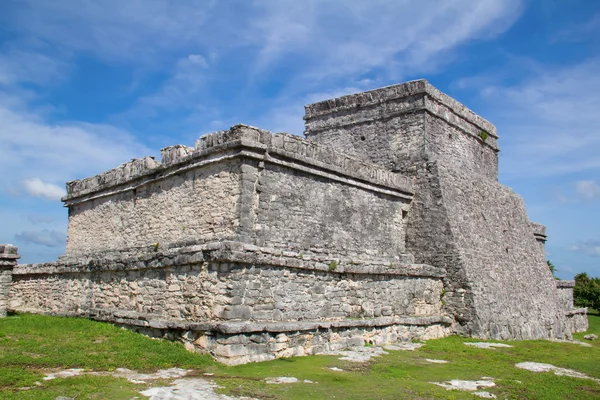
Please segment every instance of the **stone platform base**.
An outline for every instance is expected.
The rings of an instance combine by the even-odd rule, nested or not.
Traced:
[[[260,324],[241,322],[230,322],[214,326],[214,330],[208,331],[192,326],[177,328],[157,328],[138,326],[129,326],[132,330],[154,337],[159,337],[183,341],[189,350],[209,353],[219,362],[229,365],[236,365],[251,362],[258,362],[295,356],[325,354],[367,344],[383,345],[391,343],[440,338],[451,334],[451,319],[444,317],[422,317],[390,318],[384,317],[374,319],[327,322],[302,322],[264,323]]]
[[[196,322],[155,319],[131,311],[116,311],[96,310],[86,313],[61,313],[22,309],[17,312],[29,312],[47,315],[69,317],[82,317],[112,323],[116,325],[151,337],[183,342],[188,350],[200,353],[208,353],[218,361],[227,365],[237,365],[252,362],[259,362],[296,356],[315,355],[323,355],[368,344],[378,345],[441,338],[452,334],[452,320],[445,316],[409,317],[386,317],[329,321],[250,322],[244,321],[212,322]]]

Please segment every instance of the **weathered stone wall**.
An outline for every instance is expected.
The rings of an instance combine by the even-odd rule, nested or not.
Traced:
[[[146,246],[153,243],[163,244],[186,241],[200,241],[233,238],[239,223],[238,203],[240,196],[240,163],[235,161],[223,161],[180,172],[163,178],[156,179],[148,178],[133,189],[116,187],[107,189],[96,196],[69,206],[69,216],[67,250],[69,255]]]
[[[20,257],[17,252],[17,247],[7,244],[1,244],[0,247],[0,319],[7,316],[8,301],[9,299],[9,293],[12,286],[12,277],[13,269]]]
[[[556,280],[555,283],[558,290],[559,306],[566,316],[568,329],[572,332],[584,332],[588,330],[587,308],[575,308],[573,291],[575,286],[575,281],[571,280]]]
[[[388,255],[391,262],[405,252],[404,222],[403,217],[409,210],[408,200],[381,193],[365,190],[339,182],[332,182],[326,178],[316,177],[308,173],[275,164],[266,163],[264,169],[257,170],[258,182],[256,189],[258,193],[256,216],[256,238],[279,248],[322,248],[329,252],[358,255]]]
[[[236,365],[251,362],[258,362],[287,357],[317,354],[330,354],[337,351],[367,344],[381,345],[398,342],[408,342],[414,340],[426,340],[440,338],[451,334],[449,317],[381,317],[367,320],[350,320],[327,322],[287,323],[241,325],[237,323],[223,323],[218,331],[208,332],[201,326],[189,324],[165,324],[160,328],[150,327],[142,322],[135,326],[129,322],[121,325],[152,337],[183,341],[187,348],[208,351],[220,362],[230,365]]]
[[[208,244],[205,248],[196,246],[182,251],[170,250],[166,253],[159,252],[121,258],[109,257],[105,260],[69,264],[55,263],[17,266],[11,292],[11,308],[24,311],[85,314],[91,310],[118,310],[191,321],[244,320],[250,321],[317,320],[415,315],[420,316],[441,315],[441,271],[425,266],[388,263],[386,259],[373,260],[369,262],[341,259],[332,260],[330,255],[296,253],[267,248],[230,242]]]
[[[414,254],[416,262],[426,263],[445,269],[446,310],[456,319],[455,331],[463,334],[496,339],[560,337],[569,336],[560,307],[554,281],[545,263],[542,246],[533,234],[539,230],[529,222],[522,199],[507,188],[497,183],[497,137],[495,127],[452,99],[433,88],[425,81],[416,81],[306,106],[306,136],[316,142],[323,142],[352,154],[365,154],[367,160],[413,178],[416,184],[415,194],[407,220],[406,235],[406,252]]]
[[[405,171],[422,161],[424,157],[429,161],[450,161],[457,167],[497,180],[498,162],[498,140],[495,127],[458,102],[431,86],[424,79],[362,93],[346,96],[305,106],[306,136],[311,140],[333,146],[348,154],[396,171]]]
[[[555,283],[558,290],[558,296],[560,305],[563,310],[568,311],[574,309],[574,301],[573,290],[575,285],[575,281],[571,280],[557,280]]]
[[[404,256],[404,221],[412,196],[412,184],[405,178],[339,153],[325,146],[318,146],[304,139],[285,134],[273,135],[266,131],[240,125],[231,129],[202,137],[194,148],[176,146],[164,149],[162,164],[150,158],[136,160],[97,176],[69,183],[65,202],[69,209],[67,256],[72,257],[101,251],[118,250],[183,243],[199,243],[214,240],[240,240],[245,242],[295,250],[317,248],[340,254],[386,254],[392,262]]]
[[[560,337],[571,334],[564,327],[564,313],[559,305],[559,299],[554,280],[531,229],[523,200],[508,188],[488,179],[474,177],[453,168],[440,168],[440,183],[447,209],[453,238],[459,250],[463,267],[473,295],[474,319],[469,325],[471,335],[498,339]]]
[[[167,330],[231,363],[254,361],[282,356],[301,355],[298,347],[302,341],[303,354],[316,353],[369,340],[386,341],[438,337],[448,334],[449,319],[442,315],[442,270],[426,265],[390,264],[386,258],[358,262],[354,260],[321,253],[296,253],[234,242],[216,242],[199,245],[134,254],[106,253],[104,257],[92,260],[83,258],[76,262],[16,266],[10,296],[10,309],[19,311],[88,317],[122,324],[157,335],[165,335]],[[252,335],[262,335],[268,331],[261,346],[245,346],[250,342],[256,344]],[[289,343],[270,346],[281,339],[281,332],[291,332]]]

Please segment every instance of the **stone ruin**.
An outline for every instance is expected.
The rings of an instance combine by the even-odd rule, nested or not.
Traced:
[[[16,265],[17,249],[8,245],[0,247],[0,310],[84,317],[107,321],[150,335],[185,341],[187,348],[208,352],[222,362],[232,364],[330,352],[353,346],[435,338],[456,334],[486,339],[563,339],[587,328],[586,309],[573,309],[573,281],[555,281],[544,257],[545,227],[528,220],[523,199],[498,181],[498,136],[493,125],[423,80],[419,80],[312,104],[305,107],[305,138],[241,125],[200,137],[194,147],[179,145],[162,149],[161,163],[150,157],[133,160],[100,175],[67,183],[67,196],[62,200],[70,213],[66,253],[53,263]]]

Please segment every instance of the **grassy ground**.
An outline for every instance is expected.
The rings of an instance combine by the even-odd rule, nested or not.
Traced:
[[[218,365],[206,356],[189,353],[180,344],[151,339],[107,324],[79,319],[47,317],[22,314],[0,320],[0,399],[53,399],[58,396],[76,397],[80,399],[130,399],[146,386],[110,377],[88,376],[43,381],[43,376],[50,371],[69,368],[82,368],[99,371],[113,370],[119,367],[148,371],[177,366],[215,374],[214,378],[223,388],[222,393],[251,396],[264,399],[392,399],[405,398],[428,399],[475,399],[473,395],[467,392],[447,391],[430,383],[454,379],[475,380],[485,376],[495,378],[497,386],[487,390],[500,398],[517,399],[600,399],[600,384],[587,380],[556,376],[551,373],[536,373],[514,368],[515,363],[526,361],[542,362],[576,370],[600,379],[600,340],[591,343],[593,347],[589,348],[573,344],[542,341],[523,341],[507,342],[515,347],[489,350],[466,347],[463,342],[474,340],[457,337],[428,341],[424,347],[415,351],[392,351],[367,363],[349,363],[332,356],[316,356],[285,359],[233,367]],[[281,385],[269,385],[264,382],[264,377],[292,376],[302,380],[307,379],[317,383],[301,383]],[[600,334],[600,315],[590,314],[590,333]],[[449,360],[449,364],[430,364],[425,358]],[[340,367],[344,372],[331,371],[329,367]],[[583,334],[575,334],[576,339],[582,339]]]

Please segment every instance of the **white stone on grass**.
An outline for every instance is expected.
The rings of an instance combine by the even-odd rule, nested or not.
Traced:
[[[185,378],[176,380],[169,386],[150,388],[139,393],[150,398],[150,400],[163,400],[167,399],[174,400],[253,400],[247,397],[243,397],[239,398],[215,393],[214,389],[219,386],[201,378]]]
[[[583,373],[573,370],[554,366],[550,364],[533,362],[523,362],[515,365],[518,368],[523,369],[534,372],[552,372],[556,375],[561,376],[565,376],[582,379],[587,379],[595,381],[600,383],[600,379],[593,378]]]
[[[339,355],[343,355],[338,359],[342,360],[354,362],[364,362],[368,361],[373,357],[377,357],[385,354],[389,354],[380,347],[356,347],[351,350],[340,351],[327,354]]]
[[[297,383],[298,379],[294,377],[278,377],[274,378],[268,378],[265,380],[267,384],[286,384]]]
[[[102,371],[89,371],[87,372],[83,369],[69,369],[48,374],[42,379],[46,380],[50,380],[58,378],[66,378],[84,375],[103,376],[111,376],[117,378],[125,378],[131,382],[138,384],[145,383],[149,380],[166,379],[180,378],[188,374],[189,371],[181,368],[172,368],[164,370],[160,370],[154,373],[142,373],[124,368],[117,368],[114,372]]]
[[[514,346],[510,345],[509,345],[501,343],[479,342],[464,342],[465,345],[483,349],[505,348],[510,348]]]
[[[343,372],[344,370],[340,368],[336,367],[329,367],[328,369],[332,370],[333,371],[339,372]]]
[[[555,339],[554,339],[551,339],[549,340],[553,342],[566,343],[579,345],[585,347],[592,347],[592,345],[588,343],[583,342],[576,340]]]
[[[589,334],[584,336],[584,339],[589,340],[595,340],[599,337],[597,335],[593,334]]]
[[[85,373],[84,369],[66,369],[68,370],[57,371],[59,372],[51,373],[47,374],[43,379],[44,380],[52,380],[58,378],[67,378],[79,376]]]
[[[493,398],[491,399],[497,398],[497,396],[493,394],[486,391],[478,391],[473,393],[473,395],[474,395],[481,398]]]
[[[450,362],[446,360],[430,359],[426,358],[425,360],[431,363],[442,364],[448,363]]]
[[[112,372],[112,377],[122,377],[128,380],[133,383],[144,383],[149,380],[166,379],[180,378],[186,376],[189,371],[184,369],[178,368],[172,368],[164,370],[160,370],[154,373],[147,374],[141,373],[127,369],[123,368],[117,368],[113,374]]]
[[[444,382],[429,382],[431,383],[445,388],[449,390],[475,391],[482,388],[487,388],[494,387],[495,383],[491,380],[476,380],[478,381],[460,380],[457,379]]]
[[[387,350],[404,350],[413,351],[416,349],[423,347],[425,345],[422,343],[416,343],[409,342],[405,343],[402,343],[386,345],[383,347]]]

